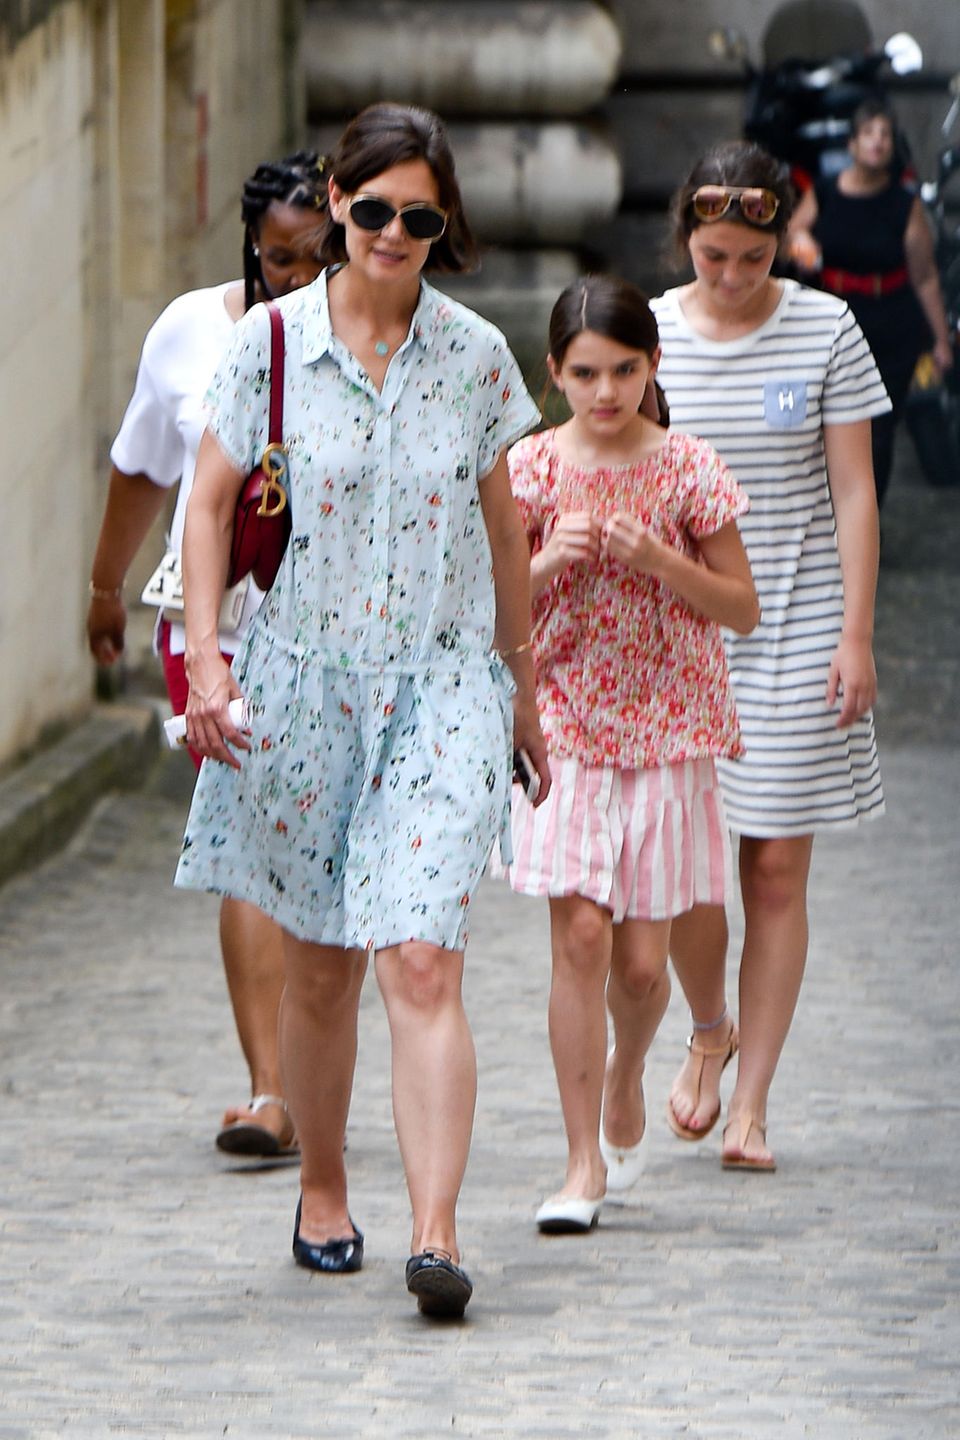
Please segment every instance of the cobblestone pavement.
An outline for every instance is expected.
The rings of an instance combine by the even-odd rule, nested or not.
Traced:
[[[960,492],[930,493],[914,482],[890,501],[878,643],[887,691],[879,713],[889,817],[857,835],[817,841],[812,892],[813,938],[806,986],[771,1101],[770,1136],[781,1167],[773,1177],[722,1172],[718,1130],[701,1147],[677,1143],[662,1120],[666,1093],[681,1052],[686,1020],[676,994],[647,1067],[651,1157],[635,1205],[607,1209],[588,1238],[538,1237],[531,1220],[536,1203],[562,1176],[563,1140],[544,1023],[549,966],[544,907],[485,882],[476,906],[466,986],[482,1076],[475,1140],[461,1207],[462,1241],[477,1290],[465,1322],[442,1328],[418,1318],[403,1285],[409,1220],[390,1114],[386,1024],[374,984],[367,984],[350,1140],[351,1209],[367,1236],[367,1264],[356,1277],[307,1276],[290,1259],[296,1168],[245,1169],[217,1155],[211,1141],[222,1107],[243,1096],[245,1083],[217,957],[215,901],[169,887],[184,807],[170,776],[141,795],[107,795],[67,850],[0,894],[0,1440],[121,1436],[264,1437],[702,1437],[706,1440],[941,1440],[958,1435],[958,1190],[958,776],[954,537],[960,532]]]

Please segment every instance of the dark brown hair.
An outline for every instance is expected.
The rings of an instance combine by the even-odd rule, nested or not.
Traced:
[[[659,344],[658,326],[645,294],[629,281],[611,275],[595,274],[580,277],[565,288],[554,305],[549,322],[549,353],[556,366],[562,365],[567,349],[578,334],[590,331],[651,356]]]
[[[548,335],[549,354],[555,365],[560,368],[571,342],[581,333],[589,331],[652,357],[659,344],[658,325],[646,295],[636,285],[619,277],[603,274],[595,274],[581,277],[567,286],[558,298],[551,313]],[[663,391],[656,385],[660,424],[669,425],[669,413]]]
[[[368,106],[346,127],[329,162],[328,174],[347,196],[359,192],[369,180],[396,165],[419,159],[426,161],[437,183],[440,204],[447,214],[447,226],[442,238],[432,244],[425,269],[459,274],[476,267],[477,249],[465,217],[452,153],[443,123],[435,114],[423,108],[386,102]],[[323,266],[347,260],[344,227],[333,220],[328,209],[312,247]]]
[[[769,225],[757,225],[747,220],[734,204],[723,218],[763,234],[774,235],[778,241],[784,236],[794,208],[795,194],[788,169],[759,145],[744,141],[732,141],[721,144],[707,152],[694,166],[685,182],[674,194],[670,209],[674,245],[679,258],[686,258],[688,240],[693,231],[705,223],[698,218],[693,208],[693,195],[701,185],[756,187],[772,190],[779,200],[777,214]]]
[[[892,134],[895,138],[897,127],[894,113],[890,105],[883,99],[879,97],[871,97],[860,103],[853,113],[850,125],[850,139],[855,138],[861,129],[874,119],[881,118],[888,122]]]

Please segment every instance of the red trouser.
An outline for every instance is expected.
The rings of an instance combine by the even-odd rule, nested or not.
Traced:
[[[182,714],[185,710],[189,692],[189,686],[185,671],[184,653],[172,654],[170,650],[170,623],[161,619],[158,635],[159,652],[162,663],[164,677],[173,714]],[[191,747],[187,746],[189,753],[198,771],[204,758]],[[232,655],[221,652],[228,665],[232,662]]]

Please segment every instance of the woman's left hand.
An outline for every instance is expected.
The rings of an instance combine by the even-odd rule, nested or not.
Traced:
[[[524,700],[517,694],[514,698],[514,749],[525,749],[540,779],[540,788],[534,806],[542,804],[550,790],[551,778],[546,743],[541,729],[535,700]]]
[[[830,666],[826,696],[826,704],[832,708],[840,697],[841,707],[836,728],[846,728],[868,711],[875,704],[877,693],[877,677],[871,643],[866,640],[855,640],[841,636]]]

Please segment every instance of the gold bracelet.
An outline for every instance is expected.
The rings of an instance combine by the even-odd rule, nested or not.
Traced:
[[[526,652],[532,650],[532,641],[527,641],[517,646],[505,649],[501,649],[497,652],[501,659],[507,659]]]
[[[88,586],[88,589],[90,597],[97,600],[102,600],[119,599],[123,593],[123,585],[116,589],[109,589],[97,587],[91,579]]]

